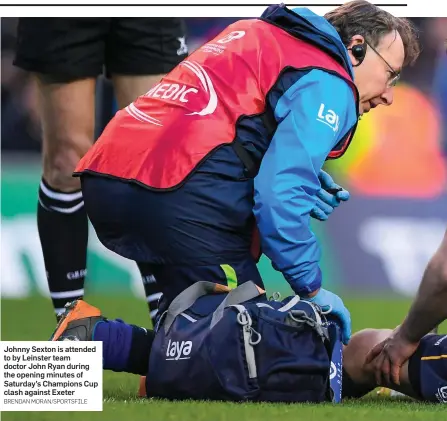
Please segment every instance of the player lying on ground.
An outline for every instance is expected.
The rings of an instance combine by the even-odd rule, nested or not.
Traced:
[[[350,340],[350,314],[338,296],[322,288],[323,279],[319,264],[320,252],[316,239],[308,224],[321,186],[318,175],[326,159],[340,157],[347,148],[356,128],[359,116],[380,105],[389,106],[393,101],[393,88],[403,67],[415,61],[420,53],[416,35],[408,20],[395,17],[367,1],[357,0],[336,8],[323,18],[304,8],[291,10],[282,5],[269,7],[260,18],[238,21],[193,53],[144,95],[116,114],[99,139],[78,164],[75,174],[80,176],[86,210],[100,240],[107,248],[137,263],[154,277],[163,294],[160,304],[161,313],[181,291],[200,280],[209,279],[232,287],[252,280],[262,288],[263,283],[256,264],[262,250],[284,276],[295,293],[331,310],[341,320],[344,344]]]
[[[107,320],[101,314],[100,310],[81,300],[71,304],[52,337],[53,341],[77,340],[84,341],[103,341],[103,368],[118,372],[126,372],[145,376],[148,372],[149,359],[154,335],[153,331],[125,323],[121,320]],[[400,369],[397,379],[399,383],[389,382],[382,378],[379,385],[392,388],[420,400],[447,403],[447,343],[446,336],[430,334],[421,340],[415,352]],[[367,329],[354,334],[349,344],[343,350],[343,396],[355,398],[360,397],[377,387],[373,363],[365,364],[365,358],[372,348],[391,334],[392,330],[383,330]]]

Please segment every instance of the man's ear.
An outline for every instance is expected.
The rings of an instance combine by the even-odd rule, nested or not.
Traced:
[[[361,35],[354,35],[351,39],[351,40],[348,46],[347,47],[349,51],[353,46],[366,43],[365,42],[365,40],[363,36]]]
[[[364,56],[359,58],[360,57],[355,57],[355,56],[352,52],[352,48],[356,46],[357,45],[363,45],[365,44],[365,40],[363,36],[361,35],[354,35],[351,39],[350,43],[347,47],[349,56],[351,61],[351,64],[355,67],[359,65],[360,65],[363,60]]]

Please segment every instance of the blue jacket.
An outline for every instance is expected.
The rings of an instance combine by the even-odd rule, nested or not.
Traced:
[[[262,250],[272,261],[274,268],[281,271],[296,293],[312,292],[321,286],[322,276],[319,265],[320,249],[315,236],[309,227],[310,213],[316,201],[316,194],[320,187],[318,174],[331,150],[357,122],[358,116],[356,106],[351,89],[346,82],[336,76],[321,70],[314,70],[293,76],[295,80],[274,105],[274,113],[278,124],[276,132],[264,157],[258,174],[255,180],[255,200],[254,211],[261,237]],[[344,61],[352,73],[352,68],[345,48],[335,29],[323,18],[304,8],[292,9],[297,14],[296,31],[301,33],[304,38],[327,49]],[[337,128],[324,117],[337,115]]]

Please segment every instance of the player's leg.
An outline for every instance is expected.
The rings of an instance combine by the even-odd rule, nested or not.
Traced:
[[[123,108],[148,91],[153,86],[167,73],[175,67],[187,54],[184,24],[181,19],[167,18],[117,18],[112,20],[112,25],[107,45],[107,70],[111,74],[119,109]],[[161,295],[160,290],[152,273],[148,272],[147,267],[143,265],[139,265],[146,297],[151,317],[154,324],[157,315],[158,301]]]
[[[53,341],[100,341],[103,345],[103,368],[117,372],[126,372],[135,374],[146,375],[148,367],[150,352],[155,335],[152,330],[126,323],[120,319],[110,320],[103,316],[98,308],[92,306],[81,300],[77,300],[67,305],[50,340]]]
[[[344,370],[343,385],[343,393],[344,397],[360,397],[370,392],[378,386],[383,386],[400,392],[408,396],[418,398],[419,396],[410,379],[408,362],[402,366],[400,373],[400,385],[390,384],[377,385],[376,382],[372,364],[365,365],[365,359],[367,354],[374,346],[384,340],[391,334],[391,330],[366,329],[354,334],[349,344],[344,348],[343,355],[343,366]]]
[[[95,19],[26,18],[19,20],[16,65],[33,73],[37,79],[39,90],[39,103],[43,133],[43,176],[40,184],[37,217],[38,228],[51,296],[56,313],[62,310],[66,302],[83,296],[86,270],[86,256],[88,236],[88,223],[78,179],[72,178],[72,173],[77,163],[93,143],[94,135],[94,108],[95,76],[101,72],[102,68],[104,46],[99,37],[103,25],[108,22]]]
[[[83,296],[86,271],[88,232],[88,222],[80,188],[79,181],[71,176],[76,164],[93,143],[94,123],[94,97],[95,83],[93,78],[64,84],[46,82],[42,77],[38,76],[39,94],[43,136],[42,148],[43,158],[43,174],[39,190],[39,200],[37,212],[37,222],[50,293],[55,311],[58,316],[66,302]]]
[[[157,282],[152,269],[152,265],[139,262],[137,265],[141,275],[145,296],[146,301],[148,306],[150,316],[153,326],[155,326],[159,315],[159,302],[162,297],[161,287]]]

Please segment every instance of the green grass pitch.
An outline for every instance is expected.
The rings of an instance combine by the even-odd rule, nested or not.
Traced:
[[[104,372],[104,401],[103,412],[3,412],[1,418],[5,421],[52,421],[69,420],[90,421],[94,420],[115,421],[127,420],[162,421],[174,420],[185,421],[219,421],[228,420],[243,421],[247,420],[320,421],[403,421],[412,420],[439,421],[447,419],[446,408],[441,405],[433,405],[404,400],[377,397],[375,392],[360,400],[347,401],[340,405],[235,404],[211,402],[171,402],[135,398],[139,380],[137,376],[107,372]],[[35,297],[24,300],[1,300],[1,318],[2,340],[47,340],[53,329],[55,322],[49,299]],[[391,328],[400,323],[410,304],[407,300],[351,299],[345,301],[352,314],[354,332],[365,327]],[[91,304],[99,306],[107,317],[112,318],[119,317],[128,322],[147,326],[147,313],[145,301],[130,297],[95,296],[86,298]]]

